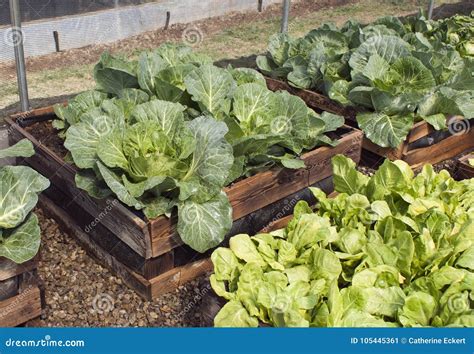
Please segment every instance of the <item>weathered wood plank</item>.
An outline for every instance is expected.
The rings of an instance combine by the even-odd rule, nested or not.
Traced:
[[[459,179],[467,179],[474,178],[474,166],[470,165],[469,163],[469,159],[474,159],[474,153],[471,153],[467,155],[462,157],[459,161],[457,174]]]
[[[455,156],[474,147],[474,129],[471,129],[469,132],[461,135],[453,135],[429,147],[417,149],[409,151],[403,156],[403,160],[412,166],[413,169],[416,169],[427,163],[434,164],[445,160]]]
[[[114,274],[118,276],[131,288],[144,298],[150,299],[147,281],[142,281],[143,278],[139,276],[121,263],[116,259],[107,251],[103,249],[94,242],[89,235],[79,228],[76,223],[69,214],[56,205],[43,195],[41,194],[38,205],[44,211],[46,215],[54,219],[65,233],[74,237],[81,247],[85,249],[87,253],[93,257],[102,265],[108,269]]]
[[[8,279],[1,281],[0,282],[0,301],[3,300],[8,299],[18,294],[19,282],[19,276],[15,276]]]
[[[430,134],[434,131],[434,128],[425,121],[421,121],[416,123],[415,124],[409,133],[406,140],[405,139],[405,143],[411,143],[421,138]]]
[[[95,217],[92,216],[79,205],[76,200],[72,200],[53,184],[52,186],[42,194],[68,214],[72,216],[76,225],[97,245],[108,252],[109,254],[132,270],[141,274],[146,278],[151,278],[174,267],[174,254],[171,249],[166,253],[157,257],[148,259],[137,253],[127,244],[120,239],[100,222],[94,223]]]
[[[14,327],[20,325],[41,315],[41,296],[39,286],[30,286],[19,294],[9,299],[0,302],[0,327]]]
[[[3,281],[34,269],[37,268],[38,262],[38,256],[31,260],[22,264],[18,264],[6,258],[0,257],[0,281]]]

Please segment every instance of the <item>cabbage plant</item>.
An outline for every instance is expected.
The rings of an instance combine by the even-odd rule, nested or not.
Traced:
[[[97,199],[113,195],[126,205],[143,212],[148,219],[169,215],[177,209],[178,217],[177,229],[183,241],[197,251],[203,252],[220,244],[232,225],[232,209],[223,188],[238,179],[270,168],[276,165],[296,169],[306,167],[298,155],[319,145],[332,145],[336,143],[326,134],[339,128],[344,122],[342,117],[327,113],[319,114],[308,108],[303,100],[286,92],[272,92],[267,88],[264,77],[255,70],[243,68],[220,68],[212,64],[208,58],[194,53],[188,47],[166,44],[154,51],[141,53],[137,62],[104,54],[94,71],[98,89],[79,94],[66,107],[58,105],[55,110],[58,117],[53,123],[65,140],[64,145],[69,151],[71,159],[79,169],[76,178],[76,185]]]
[[[38,194],[49,187],[49,181],[44,177],[29,167],[25,166],[7,166],[0,167],[0,256],[9,259],[18,264],[23,263],[33,258],[38,252],[41,240],[40,229],[36,215],[31,210],[36,206],[38,199]],[[0,159],[19,157],[29,157],[33,155],[34,151],[32,143],[25,138],[13,146],[0,151]]]
[[[472,45],[472,14],[471,17],[456,17],[439,21],[427,21],[421,18],[412,18],[403,23],[400,19],[391,16],[380,18],[367,26],[349,20],[340,29],[331,24],[325,24],[300,38],[293,38],[287,34],[275,34],[270,38],[267,55],[257,57],[257,65],[264,74],[287,80],[289,84],[298,88],[311,89],[321,92],[339,103],[358,107],[362,112],[357,114],[358,125],[372,142],[383,147],[398,147],[406,138],[414,123],[423,120],[438,130],[447,128],[447,120],[452,116],[461,116],[468,120],[474,117],[474,62],[468,53]]]

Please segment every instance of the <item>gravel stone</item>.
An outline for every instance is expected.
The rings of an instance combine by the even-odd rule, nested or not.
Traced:
[[[41,317],[34,325],[46,327],[127,327],[131,326],[146,327],[200,327],[202,322],[200,311],[200,303],[209,291],[207,277],[204,276],[181,287],[172,293],[166,294],[152,301],[145,301],[110,272],[98,264],[77,244],[73,238],[61,231],[55,221],[46,217],[41,209],[37,208],[35,212],[39,217],[42,233],[42,239],[41,258],[39,266],[39,273],[44,283],[46,295],[46,306]],[[196,294],[200,295],[199,299]]]

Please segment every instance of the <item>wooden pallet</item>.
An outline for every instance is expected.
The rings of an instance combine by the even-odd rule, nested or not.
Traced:
[[[474,119],[465,122],[466,130],[461,134],[451,134],[450,131],[456,132],[455,122],[452,122],[451,129],[444,131],[437,131],[430,125],[424,121],[415,124],[404,142],[397,148],[384,148],[376,145],[364,137],[362,159],[364,163],[374,167],[381,163],[386,157],[392,160],[402,160],[408,163],[413,169],[417,169],[426,163],[435,164],[454,157],[466,151],[474,148]],[[270,78],[266,78],[268,87],[273,90],[286,90],[295,95],[300,97],[312,108],[318,111],[323,110],[344,116],[347,124],[357,128],[356,115],[358,110],[353,107],[345,107],[338,103],[319,93],[308,90],[300,89],[295,88],[282,81]]]
[[[20,265],[0,256],[0,327],[14,327],[26,324],[27,322],[39,317],[41,314],[43,301],[42,300],[42,293],[40,283],[36,271],[38,260],[35,259]]]
[[[469,162],[470,158],[474,160],[474,152],[471,153],[466,155],[460,158],[458,162],[457,171],[457,175],[459,179],[467,179],[474,178],[474,166],[472,166]]]
[[[202,272],[199,260],[207,255],[199,255],[183,244],[175,230],[176,217],[161,217],[148,221],[141,213],[126,207],[113,198],[97,200],[75,186],[74,177],[76,169],[31,135],[25,128],[30,125],[52,119],[53,109],[41,109],[40,115],[33,112],[5,119],[10,125],[10,136],[14,142],[26,138],[33,142],[36,152],[34,156],[23,161],[51,180],[51,187],[42,194],[55,205],[55,210],[48,210],[54,215],[70,216],[66,226],[70,230],[73,224],[77,225],[82,233],[70,232],[93,254],[100,258],[110,256],[107,266],[128,280],[129,284],[147,299],[174,287],[170,284],[180,284]],[[270,170],[242,180],[225,189],[233,208],[234,225],[228,236],[243,232],[252,233],[261,228],[275,216],[271,213],[284,207],[285,200],[309,186],[326,179],[332,175],[330,160],[336,154],[344,154],[350,157],[356,162],[360,160],[362,133],[354,128],[346,126],[338,130],[339,144],[335,147],[320,147],[301,156],[308,167],[297,171],[279,168]],[[182,267],[199,270],[184,271]],[[54,209],[48,207],[47,203],[41,203],[47,209]],[[133,272],[133,277],[128,277],[129,272]],[[64,224],[61,219],[57,222]]]

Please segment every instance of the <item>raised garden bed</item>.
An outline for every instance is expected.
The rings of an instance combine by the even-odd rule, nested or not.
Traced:
[[[38,276],[37,277],[36,270],[38,262],[37,258],[19,265],[5,258],[0,257],[0,327],[14,327],[23,325],[41,315],[43,301],[42,300],[42,293]]]
[[[64,161],[65,150],[60,145],[60,140],[52,129],[50,121],[55,115],[51,107],[6,119],[10,126],[10,136],[14,142],[26,137],[35,145],[36,155],[23,161],[51,180],[51,186],[44,194],[41,201],[43,208],[74,236],[89,252],[101,261],[110,269],[123,278],[126,283],[147,299],[171,290],[209,270],[208,254],[198,254],[183,244],[175,230],[175,218],[160,217],[149,221],[139,212],[129,209],[113,198],[98,200],[91,197],[84,191],[77,188],[74,181],[76,167]],[[234,226],[227,236],[243,233],[251,233],[261,229],[273,220],[289,214],[292,208],[287,207],[288,200],[310,198],[304,189],[321,181],[321,186],[330,185],[331,168],[330,161],[335,154],[343,154],[358,162],[360,157],[363,133],[346,125],[336,132],[339,143],[336,147],[319,147],[301,156],[308,168],[299,170],[273,169],[239,181],[225,189],[233,208]]]
[[[384,148],[376,145],[364,137],[362,159],[371,164],[377,164],[384,158],[388,158],[392,160],[400,159],[405,161],[416,169],[427,163],[434,164],[455,157],[463,152],[474,148],[474,119],[461,122],[452,121],[448,130],[442,131],[437,131],[430,125],[424,121],[416,123],[411,130],[406,140],[397,148]],[[286,90],[293,94],[298,96],[304,100],[310,107],[316,110],[323,110],[345,116],[347,124],[357,128],[356,116],[357,110],[352,107],[344,107],[338,103],[319,93],[313,91],[295,88],[282,81],[270,78],[266,78],[268,87],[272,90]]]
[[[459,179],[467,179],[474,178],[474,166],[468,162],[470,161],[468,160],[473,160],[474,158],[474,152],[472,152],[460,158],[458,162],[457,170],[457,174]]]

